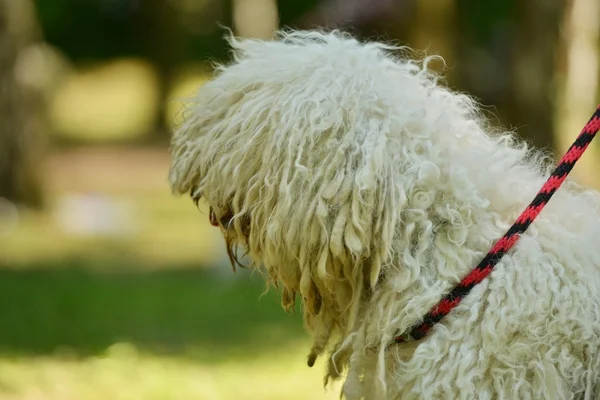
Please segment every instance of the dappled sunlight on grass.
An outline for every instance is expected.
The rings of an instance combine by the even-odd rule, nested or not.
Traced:
[[[133,59],[125,59],[86,68],[72,74],[58,89],[49,107],[49,116],[53,129],[60,135],[67,138],[94,142],[137,138],[151,131],[155,122],[155,116],[158,109],[158,83],[156,73],[152,65],[144,61]]]
[[[280,308],[277,295],[273,292],[265,294],[262,280],[250,277],[248,270],[238,279],[227,282],[207,271],[185,269],[180,271],[88,272],[85,265],[74,262],[23,271],[0,271],[0,346],[0,399],[140,399],[189,398],[212,399],[323,399],[337,396],[337,391],[324,392],[322,385],[323,364],[309,370],[305,360],[310,344],[303,331],[299,315],[287,315]]]
[[[325,390],[322,385],[323,368],[319,365],[311,369],[305,365],[302,352],[292,346],[277,354],[270,353],[252,360],[237,360],[209,366],[178,357],[150,354],[139,351],[127,344],[117,344],[107,349],[105,353],[92,357],[81,359],[39,357],[0,359],[0,399],[21,400],[35,399],[56,400],[122,400],[141,399],[145,400],[184,399],[217,400],[274,400],[339,399],[339,384]]]

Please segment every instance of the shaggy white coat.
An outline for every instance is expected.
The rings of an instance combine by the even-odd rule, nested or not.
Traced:
[[[568,180],[513,250],[498,265],[493,273],[420,343],[388,346],[395,334],[413,327],[488,251],[531,200],[550,172],[547,160],[508,133],[496,132],[485,122],[473,99],[442,87],[424,62],[409,60],[408,51],[377,43],[363,44],[343,33],[282,32],[276,41],[230,39],[235,62],[218,68],[215,79],[204,85],[184,112],[185,119],[173,136],[170,181],[175,192],[201,198],[214,208],[227,241],[245,246],[256,266],[267,272],[269,280],[281,289],[283,308],[291,310],[298,295],[301,299],[307,328],[315,338],[308,362],[328,351],[330,378],[346,377],[342,393],[349,399],[600,399],[600,196]]]

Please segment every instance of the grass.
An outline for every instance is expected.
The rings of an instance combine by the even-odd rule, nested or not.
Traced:
[[[304,360],[309,344],[304,335],[299,318],[282,312],[274,292],[261,297],[264,290],[263,281],[246,276],[224,282],[222,278],[207,271],[191,269],[161,271],[91,272],[74,264],[66,266],[45,266],[40,270],[0,271],[0,355],[0,399],[192,399],[286,399],[327,398],[321,384],[321,371],[307,369]]]
[[[81,268],[75,263],[64,263],[59,266],[45,266],[39,270],[31,269],[24,271],[0,271],[0,323],[6,329],[0,330],[0,352],[23,354],[51,354],[57,349],[64,348],[79,356],[95,355],[115,343],[128,342],[139,348],[168,353],[181,353],[205,362],[216,362],[229,358],[252,357],[267,350],[304,337],[299,319],[283,314],[273,291],[261,297],[265,289],[261,280],[247,276],[227,281],[211,272],[195,269],[117,272],[92,272]]]
[[[72,149],[55,154],[44,164],[49,207],[45,213],[21,212],[20,222],[15,230],[0,238],[0,400],[44,400],[249,399],[338,399],[339,389],[324,391],[322,362],[310,370],[304,362],[311,342],[302,328],[301,314],[289,315],[282,310],[276,292],[265,293],[261,277],[243,270],[234,275],[229,266],[224,264],[222,239],[209,225],[206,217],[186,200],[170,197],[166,181],[168,162],[165,149]],[[55,215],[63,197],[90,192],[131,204],[137,228],[124,236],[83,235],[65,230]]]

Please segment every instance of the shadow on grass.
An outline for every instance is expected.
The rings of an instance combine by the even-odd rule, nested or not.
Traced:
[[[273,291],[262,297],[265,286],[259,276],[252,276],[246,271],[239,272],[245,276],[229,280],[216,276],[207,270],[186,268],[150,271],[139,270],[116,273],[117,268],[111,265],[110,272],[92,272],[80,262],[70,262],[60,266],[46,265],[19,270],[0,270],[0,352],[12,356],[53,354],[64,349],[72,356],[86,356],[104,352],[110,345],[123,342],[130,343],[142,351],[188,355],[206,362],[217,362],[232,358],[253,357],[267,350],[272,351],[305,337],[302,327],[300,312],[291,317],[280,308],[277,294]]]

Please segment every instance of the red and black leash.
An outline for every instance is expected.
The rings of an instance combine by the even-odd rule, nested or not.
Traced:
[[[542,210],[564,181],[567,176],[593,139],[600,128],[600,105],[579,135],[533,200],[507,232],[494,246],[478,265],[425,316],[421,324],[413,328],[406,334],[402,334],[394,338],[395,343],[401,343],[411,340],[420,340],[431,330],[433,326],[449,314],[474,287],[485,279],[492,271],[501,258],[510,250]]]

